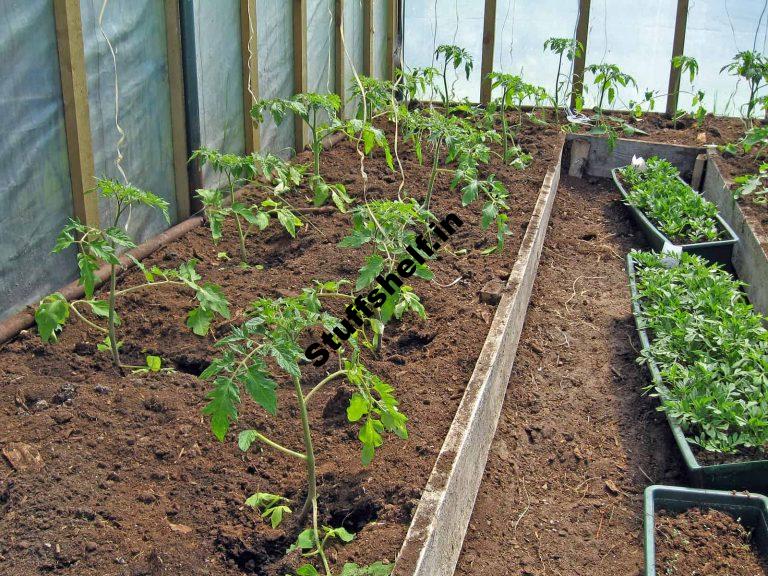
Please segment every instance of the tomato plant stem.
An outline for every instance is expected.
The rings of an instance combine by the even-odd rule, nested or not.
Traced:
[[[335,379],[340,377],[346,375],[347,371],[345,370],[339,370],[329,375],[322,380],[315,386],[309,392],[304,399],[304,402],[308,404],[312,396],[320,390],[327,384]]]
[[[295,457],[299,459],[306,460],[306,455],[295,451],[283,446],[276,442],[268,438],[262,434],[257,432],[255,435],[256,439],[279,451],[291,456]]]
[[[120,367],[120,361],[117,338],[116,339],[115,318],[116,276],[116,268],[114,264],[111,264],[110,269],[110,292],[109,297],[108,332],[114,365]]]

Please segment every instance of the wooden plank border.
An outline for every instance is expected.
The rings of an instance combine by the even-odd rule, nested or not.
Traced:
[[[170,102],[175,192],[177,205],[177,221],[186,220],[191,214],[191,199],[189,183],[187,161],[189,153],[187,142],[183,60],[182,50],[180,9],[178,0],[164,0]]]
[[[258,68],[258,49],[256,19],[256,0],[240,0],[240,23],[243,93],[243,111],[245,138],[245,153],[249,154],[259,149],[260,145],[259,125],[251,118],[250,111],[259,95]]]
[[[574,63],[572,81],[571,105],[572,109],[576,107],[577,99],[583,95],[583,87],[584,75],[588,45],[589,22],[591,5],[591,0],[579,0],[579,11],[576,35],[576,39],[583,47],[580,55],[574,59]]]
[[[497,4],[497,0],[485,0],[482,45],[481,82],[480,103],[487,104],[490,102],[492,93],[491,82],[488,76],[493,70],[495,45],[495,35]]]
[[[689,0],[678,0],[673,44],[672,57],[670,61],[670,71],[666,109],[667,115],[671,117],[676,111],[678,103],[681,78],[681,70],[672,64],[672,60],[677,56],[682,56],[684,53],[685,40],[687,23],[689,4]]]
[[[469,523],[500,414],[518,346],[559,181],[562,149],[559,159],[547,172],[516,260],[474,370],[420,500],[406,537],[395,562],[393,576],[444,576],[453,574]]]
[[[82,222],[90,226],[99,226],[98,195],[85,193],[95,185],[92,139],[89,114],[87,79],[86,75],[82,26],[79,0],[58,0],[53,3],[62,92],[69,167],[74,216]]]
[[[307,40],[307,0],[293,0],[293,12],[292,16],[293,32],[294,66],[294,93],[304,93],[308,91]],[[295,137],[295,147],[297,155],[303,150],[309,141],[308,131],[301,119],[295,119],[294,131]]]

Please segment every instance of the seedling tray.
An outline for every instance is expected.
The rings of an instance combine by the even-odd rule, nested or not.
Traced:
[[[721,491],[656,485],[646,488],[644,498],[645,576],[656,576],[655,539],[655,514],[657,510],[663,509],[676,513],[683,512],[691,508],[716,509],[730,514],[743,526],[753,531],[753,536],[756,547],[762,555],[768,554],[768,498],[758,494],[743,494]]]
[[[739,239],[733,230],[718,212],[716,217],[719,228],[726,233],[727,238],[722,240],[685,244],[681,246],[683,251],[699,255],[711,262],[723,264],[731,269],[733,249]],[[642,211],[628,203],[629,196],[620,179],[618,172],[619,168],[613,168],[611,172],[613,179],[628,207],[635,221],[641,229],[654,250],[660,251],[666,243],[672,243],[648,218]],[[678,176],[679,180],[688,187],[688,184]]]
[[[689,480],[696,487],[721,489],[746,490],[763,493],[768,491],[768,460],[756,460],[726,464],[706,465],[699,463],[678,421],[667,413],[666,416],[677,446],[684,462]],[[627,265],[632,301],[633,313],[643,349],[649,349],[650,342],[647,330],[641,325],[641,311],[636,279],[634,260],[630,253],[627,257]],[[667,389],[663,383],[657,364],[649,358],[648,366],[654,386],[662,397]]]

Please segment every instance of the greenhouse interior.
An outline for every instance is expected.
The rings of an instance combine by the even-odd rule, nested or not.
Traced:
[[[0,575],[15,576],[451,576],[755,576],[768,574],[768,0],[0,0],[0,130]]]

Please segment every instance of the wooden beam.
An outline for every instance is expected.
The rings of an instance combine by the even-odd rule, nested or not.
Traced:
[[[396,42],[398,34],[398,8],[399,0],[387,0],[387,43],[386,47],[387,63],[387,69],[384,73],[386,78],[391,81],[395,81],[395,72],[396,64],[395,60]]]
[[[82,222],[90,226],[99,227],[98,195],[85,193],[95,186],[93,152],[89,114],[88,93],[85,66],[82,26],[79,0],[59,0],[54,3],[55,22],[64,112],[67,147],[73,202],[74,216]]]
[[[339,114],[340,117],[344,117],[346,96],[345,89],[345,63],[346,59],[342,39],[342,26],[344,19],[344,0],[335,0],[335,20],[334,24],[335,42],[335,91],[342,103]]]
[[[480,102],[487,105],[491,99],[491,82],[487,77],[493,70],[493,65],[495,41],[496,15],[497,0],[485,0],[482,46],[481,79],[481,87]]]
[[[373,8],[374,0],[363,0],[363,24],[361,33],[363,34],[363,74],[367,76],[373,76],[374,35],[375,31],[373,25]]]
[[[308,91],[307,62],[307,0],[293,0],[293,37],[294,59],[294,93],[303,93]],[[307,129],[301,119],[295,119],[295,143],[296,153],[302,152],[309,140]]]
[[[672,58],[684,55],[684,50],[686,30],[689,4],[689,0],[678,0],[673,45]],[[681,70],[673,65],[670,60],[670,72],[666,110],[667,116],[672,116],[677,110],[679,95],[681,76]]]
[[[591,0],[579,0],[579,11],[576,36],[576,40],[582,45],[582,49],[581,54],[574,59],[571,100],[571,107],[575,107],[577,99],[582,96],[585,65],[586,59],[588,34]]]
[[[188,152],[187,145],[183,63],[182,58],[181,29],[181,22],[178,0],[164,0],[169,83],[173,157],[178,222],[187,219],[190,215],[191,206],[190,191],[187,167]]]
[[[243,112],[245,136],[245,153],[249,154],[259,149],[260,141],[258,124],[251,118],[250,111],[259,95],[258,70],[258,54],[256,30],[256,0],[240,0],[240,15],[241,47],[243,90]]]

